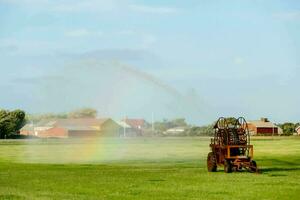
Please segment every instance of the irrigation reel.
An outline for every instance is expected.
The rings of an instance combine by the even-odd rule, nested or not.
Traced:
[[[208,153],[207,162],[207,168],[209,172],[217,172],[217,166],[224,166],[224,170],[227,174],[233,171],[240,171],[244,168],[250,172],[258,172],[258,168],[256,163],[253,159],[253,145],[250,145],[250,136],[246,120],[242,117],[240,117],[233,122],[232,121],[228,122],[224,117],[219,118],[214,127],[214,138],[211,139],[210,147],[212,152]]]

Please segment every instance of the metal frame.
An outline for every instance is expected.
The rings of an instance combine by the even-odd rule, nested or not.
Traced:
[[[246,120],[242,117],[237,118],[234,123],[229,124],[225,118],[221,116],[217,121],[214,127],[215,131],[214,138],[211,138],[211,142],[210,147],[212,151],[208,155],[207,161],[208,171],[216,171],[217,166],[224,166],[224,170],[227,172],[234,170],[238,171],[244,168],[252,172],[256,171],[257,173],[258,169],[256,163],[253,159],[253,145],[250,145],[250,136]]]

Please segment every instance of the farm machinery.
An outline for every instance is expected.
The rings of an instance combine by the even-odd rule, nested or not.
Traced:
[[[217,172],[217,166],[224,166],[224,170],[226,173],[230,173],[233,171],[240,171],[244,168],[250,172],[258,172],[258,168],[256,163],[253,159],[253,145],[250,145],[250,136],[246,120],[242,117],[235,119],[227,120],[223,117],[220,117],[214,126],[214,138],[212,138],[210,144],[211,152],[208,153],[207,160],[207,167],[209,172]]]

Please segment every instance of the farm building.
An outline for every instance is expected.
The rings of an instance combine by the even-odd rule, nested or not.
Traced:
[[[299,135],[300,137],[300,126],[298,126],[295,130],[298,136]]]
[[[20,132],[21,135],[28,135],[26,136],[30,135],[34,135],[34,126],[31,122],[31,124],[27,124],[23,127],[21,128],[19,132]]]
[[[251,135],[265,135],[267,136],[278,135],[278,130],[279,132],[278,126],[271,122],[266,118],[261,118],[260,120],[250,121],[247,124]]]
[[[107,118],[103,119],[60,119],[48,121],[41,121],[35,125],[31,124],[28,124],[21,129],[20,132],[21,135],[31,135],[39,137],[71,138],[86,137],[109,136],[119,136],[120,131],[121,127],[115,122],[112,119]]]
[[[120,122],[116,122],[122,127],[120,131],[120,136],[123,137],[133,137],[140,136],[140,131],[135,128],[132,127],[124,121],[118,121]]]
[[[130,129],[131,132],[135,132],[136,136],[142,136],[146,128],[150,126],[149,125],[144,119],[131,119],[127,118],[121,121],[124,122],[129,126],[131,127]]]
[[[171,128],[167,130],[164,132],[163,133],[164,135],[173,136],[179,136],[183,135],[186,130],[186,127],[173,127],[175,128]]]
[[[278,130],[278,135],[283,135],[283,129],[281,127],[277,126]]]

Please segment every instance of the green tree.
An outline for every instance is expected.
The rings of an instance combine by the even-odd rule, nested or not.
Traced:
[[[186,135],[191,136],[212,136],[214,132],[213,127],[213,125],[208,125],[199,127],[195,126],[190,128],[186,131]]]
[[[17,109],[19,110],[15,110],[11,112],[10,113],[10,117],[12,128],[12,129],[14,132],[18,131],[24,126],[26,122],[25,117],[25,112],[21,110]]]
[[[79,109],[71,112],[69,113],[49,113],[38,115],[28,115],[27,121],[31,121],[35,123],[40,121],[43,120],[63,119],[72,118],[96,118],[97,116],[97,110],[90,108],[82,108],[84,109]]]
[[[184,118],[178,118],[173,120],[170,122],[170,124],[171,128],[176,127],[187,127],[188,125],[185,120]]]
[[[17,134],[20,129],[24,126],[26,122],[25,117],[25,112],[21,110],[16,110],[9,112],[11,111],[4,110],[0,110],[0,138],[7,138],[14,134]]]
[[[225,118],[227,123],[229,124],[227,125],[235,125],[236,123],[236,118],[234,117],[227,117],[228,118]]]
[[[170,125],[169,124],[168,120],[164,119],[162,122],[158,121],[159,122],[154,122],[154,126],[156,131],[160,133],[161,133],[167,130]]]
[[[25,115],[27,116],[26,119],[28,121],[33,122],[35,123],[40,121],[43,120],[60,119],[66,119],[68,116],[68,114],[64,113],[60,113],[56,114],[52,113],[48,113],[44,114],[37,114]]]
[[[155,122],[154,125],[156,132],[158,135],[161,134],[167,130],[172,128],[179,127],[183,127],[188,128],[189,126],[186,122],[184,118],[178,118],[176,119],[170,120],[164,119],[161,121]]]
[[[76,110],[72,112],[71,111],[68,115],[68,118],[96,118],[97,116],[97,110],[96,110],[92,108],[81,108],[83,109]]]
[[[8,111],[4,110],[0,110],[0,137],[1,139],[6,137],[8,131],[7,129],[7,125],[9,121],[8,115]]]
[[[295,133],[295,129],[297,128],[297,124],[296,124],[289,122],[285,122],[287,123],[284,123],[280,125],[278,125],[282,128],[284,136],[285,135],[293,135],[291,134]]]

